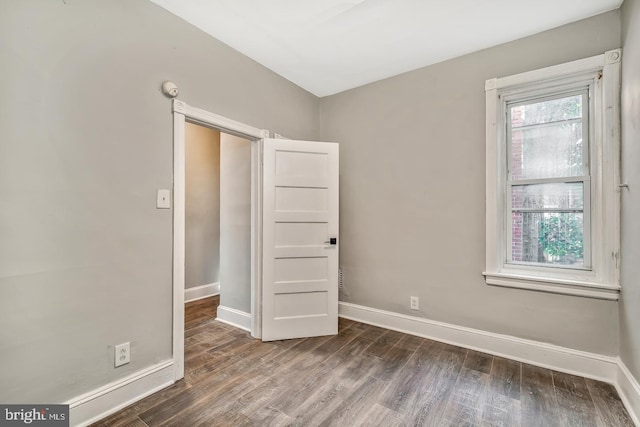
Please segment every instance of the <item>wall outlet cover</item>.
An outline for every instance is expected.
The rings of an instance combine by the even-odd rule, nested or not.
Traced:
[[[118,367],[130,363],[130,343],[126,342],[115,346],[115,350],[114,355],[115,359],[114,361],[115,367]]]

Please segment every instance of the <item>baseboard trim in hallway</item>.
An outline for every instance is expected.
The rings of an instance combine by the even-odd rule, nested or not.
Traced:
[[[251,331],[251,314],[235,309],[221,305],[219,305],[217,309],[217,320],[222,322],[249,332]]]
[[[186,303],[198,300],[217,295],[220,293],[220,282],[213,283],[204,285],[185,289],[185,295],[184,299]]]

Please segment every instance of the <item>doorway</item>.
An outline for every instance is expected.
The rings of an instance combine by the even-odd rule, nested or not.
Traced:
[[[185,129],[185,297],[186,302],[213,295],[219,294],[218,320],[247,331],[251,329],[251,141],[197,124],[186,122]]]
[[[250,258],[250,315],[230,306],[226,313],[229,323],[239,324],[248,323],[251,335],[256,338],[261,338],[261,314],[258,296],[261,290],[261,238],[262,232],[260,219],[261,193],[261,176],[262,172],[260,158],[262,138],[267,138],[269,133],[188,105],[182,101],[173,100],[174,135],[174,182],[173,195],[174,203],[173,232],[174,236],[173,247],[173,341],[174,380],[184,377],[184,314],[185,286],[186,190],[186,149],[185,138],[187,122],[213,129],[230,136],[237,137],[250,141]],[[218,318],[221,314],[220,306],[218,307]]]

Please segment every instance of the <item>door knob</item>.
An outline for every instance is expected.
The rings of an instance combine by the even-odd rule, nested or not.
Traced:
[[[330,238],[329,240],[324,242],[325,244],[336,245],[337,243],[337,238]]]

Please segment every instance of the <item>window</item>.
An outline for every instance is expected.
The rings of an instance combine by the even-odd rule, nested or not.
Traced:
[[[598,56],[522,74],[486,81],[487,115],[487,255],[485,277],[488,284],[588,297],[617,300],[620,287],[618,276],[619,240],[619,101],[620,50],[614,50]]]

